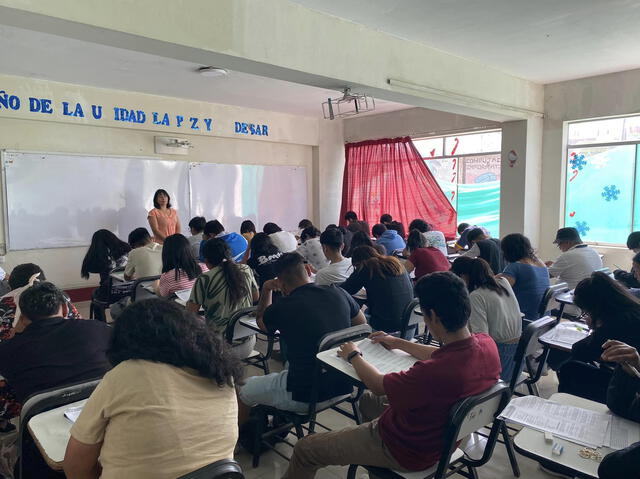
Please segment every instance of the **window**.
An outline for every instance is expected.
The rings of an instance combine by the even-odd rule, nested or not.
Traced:
[[[458,223],[465,222],[484,226],[495,236],[499,235],[501,146],[501,131],[484,131],[479,133],[473,133],[418,139],[414,139],[414,144],[445,194],[458,213]]]
[[[640,116],[636,116],[604,119],[599,120],[569,123],[568,127],[566,189],[565,204],[565,225],[577,228],[584,240],[593,243],[616,244],[625,244],[630,231],[640,229],[640,173]]]

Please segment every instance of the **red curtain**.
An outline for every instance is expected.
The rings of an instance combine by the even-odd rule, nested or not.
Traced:
[[[356,212],[359,219],[366,221],[372,226],[378,222],[381,214],[388,213],[397,221],[403,222],[406,230],[413,219],[420,218],[433,225],[434,229],[442,231],[448,240],[456,237],[456,213],[409,137],[403,137],[345,144],[346,160],[344,174],[340,223],[344,224],[344,214],[351,210]]]

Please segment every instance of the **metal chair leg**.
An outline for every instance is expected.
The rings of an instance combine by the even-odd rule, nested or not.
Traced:
[[[515,477],[520,477],[520,471],[515,452],[513,445],[512,438],[510,437],[506,423],[503,422],[501,426],[501,431],[511,466],[513,473]]]

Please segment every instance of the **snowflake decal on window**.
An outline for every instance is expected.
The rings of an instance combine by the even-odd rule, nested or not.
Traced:
[[[611,185],[609,186],[605,186],[601,195],[607,201],[613,201],[617,200],[621,192],[615,185]]]
[[[572,153],[571,154],[571,158],[569,161],[572,170],[578,170],[580,171],[586,166],[587,162],[584,158],[585,158],[584,154],[577,154],[574,152]]]
[[[578,221],[575,226],[581,236],[586,236],[590,228],[586,222],[584,221]]]

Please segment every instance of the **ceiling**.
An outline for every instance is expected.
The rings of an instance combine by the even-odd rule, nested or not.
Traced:
[[[98,87],[123,90],[280,112],[309,117],[323,118],[321,103],[329,97],[340,97],[340,92],[243,73],[230,71],[228,77],[212,78],[196,74],[195,70],[202,65],[68,38],[4,25],[0,25],[0,73]],[[376,113],[409,108],[412,106],[376,99]]]
[[[406,39],[422,43],[448,53],[487,65],[509,74],[543,84],[632,69],[640,67],[640,0],[290,0],[306,7],[348,20]]]

